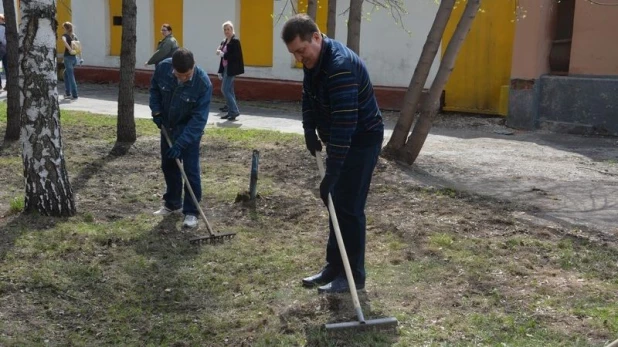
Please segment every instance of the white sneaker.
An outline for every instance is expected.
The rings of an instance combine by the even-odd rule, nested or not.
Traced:
[[[163,205],[160,209],[152,213],[155,215],[160,216],[164,216],[168,215],[172,213],[179,212],[183,209],[180,208],[175,210],[172,210],[164,206]]]
[[[196,216],[192,215],[186,215],[184,219],[183,226],[183,227],[190,228],[194,228],[197,226],[198,222],[198,220]]]

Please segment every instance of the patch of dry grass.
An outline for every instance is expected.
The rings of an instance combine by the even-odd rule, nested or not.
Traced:
[[[23,192],[18,147],[6,148],[0,155],[0,231],[0,345],[100,345],[361,346],[494,346],[598,346],[618,335],[617,254],[614,240],[599,241],[586,231],[546,228],[527,224],[513,217],[514,206],[451,190],[416,187],[399,179],[400,167],[380,161],[368,203],[367,290],[360,296],[367,318],[396,316],[401,323],[396,335],[374,332],[331,337],[322,330],[323,323],[355,319],[349,295],[323,296],[299,286],[299,278],[318,269],[322,264],[327,233],[327,214],[316,194],[319,181],[313,159],[307,155],[300,136],[263,131],[228,129],[207,129],[203,142],[203,206],[216,231],[236,231],[237,238],[223,245],[194,247],[187,240],[196,234],[180,230],[181,217],[158,218],[150,215],[159,205],[164,184],[158,161],[158,136],[150,121],[137,120],[139,139],[126,157],[109,156],[114,137],[115,118],[63,111],[65,152],[79,212],[75,217],[60,219],[9,213],[11,200]],[[251,151],[254,147],[261,150],[259,190],[261,197],[255,207],[233,202],[237,193],[248,189]],[[0,112],[0,131],[6,123]]]

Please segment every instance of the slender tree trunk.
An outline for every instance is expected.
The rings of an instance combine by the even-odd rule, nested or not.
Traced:
[[[413,164],[421,150],[431,128],[433,120],[439,109],[439,100],[450,74],[454,67],[457,55],[472,25],[480,7],[481,0],[468,0],[467,4],[450,41],[447,46],[445,53],[441,61],[439,69],[430,89],[428,97],[423,104],[419,118],[399,158],[404,160],[407,164]]]
[[[124,148],[119,154],[124,154],[131,144],[136,141],[136,131],[134,115],[134,88],[136,57],[136,0],[123,0],[122,5],[122,14],[123,18],[120,66],[120,79],[118,99],[117,143],[115,149]]]
[[[17,141],[20,136],[20,112],[19,75],[18,67],[19,51],[19,37],[17,29],[17,25],[15,5],[13,0],[3,0],[3,4],[5,19],[5,29],[7,45],[6,61],[8,66],[3,66],[6,76],[5,86],[7,90],[7,125],[4,142],[8,142]]]
[[[76,212],[73,193],[66,169],[62,146],[60,115],[57,90],[56,57],[56,8],[54,0],[21,0],[21,30],[22,34],[20,49],[20,84],[22,92],[23,104],[21,116],[23,120],[21,130],[22,155],[26,185],[25,213],[37,211],[43,215],[58,216],[72,216]]]
[[[348,20],[347,47],[359,55],[360,49],[360,36],[361,26],[362,10],[363,0],[350,0],[349,16]]]
[[[308,0],[307,15],[313,19],[315,21],[316,21],[317,15],[317,6],[318,0]]]
[[[337,0],[329,0],[328,6],[327,27],[327,36],[334,39],[335,37],[336,31],[336,27],[337,13],[336,15],[337,7]]]
[[[442,37],[452,13],[456,0],[441,0],[440,5],[432,26],[428,35],[414,73],[406,93],[401,113],[392,135],[387,145],[383,151],[383,156],[389,158],[396,157],[396,152],[404,147],[405,143],[415,119],[424,87],[433,63],[440,47]]]

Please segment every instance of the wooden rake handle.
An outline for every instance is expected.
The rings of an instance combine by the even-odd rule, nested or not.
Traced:
[[[357,314],[358,320],[361,323],[365,323],[364,315],[363,315],[358,296],[354,280],[349,261],[339,226],[331,194],[329,192],[328,197],[328,208],[330,217],[333,225],[334,231],[344,267],[353,302],[354,307]],[[324,165],[321,152],[316,151],[316,158],[319,172],[321,177],[324,178],[325,174]]]
[[[175,161],[180,171],[186,187],[189,192],[195,206],[198,210],[207,227],[207,230],[210,236],[214,235],[212,228],[201,207],[196,197],[187,177],[182,164],[178,158],[175,158]],[[169,147],[171,148],[173,145],[166,129],[165,126],[161,125],[161,131],[164,136]]]

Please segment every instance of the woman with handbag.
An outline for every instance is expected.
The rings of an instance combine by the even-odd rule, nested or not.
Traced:
[[[233,25],[231,21],[226,21],[222,26],[225,37],[215,53],[220,56],[220,62],[218,72],[219,77],[222,81],[221,90],[227,105],[220,110],[227,113],[220,118],[233,121],[240,115],[234,91],[234,81],[236,76],[244,73],[244,65],[241,45],[240,40],[236,38]]]
[[[78,62],[77,59],[77,55],[81,55],[81,48],[79,44],[73,44],[79,42],[74,32],[72,23],[66,21],[63,26],[65,32],[62,37],[63,42],[65,46],[65,51],[63,56],[64,70],[64,75],[63,73],[65,88],[65,99],[70,99],[74,100],[78,99],[77,87],[74,73],[74,69]],[[80,57],[80,61],[83,62],[83,61]]]

